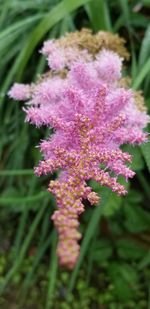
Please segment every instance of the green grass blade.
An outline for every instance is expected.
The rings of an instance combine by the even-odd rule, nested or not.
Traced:
[[[62,19],[75,10],[86,3],[90,1],[91,0],[75,0],[77,1],[71,0],[65,0],[60,3],[54,7],[33,31],[29,37],[26,45],[19,56],[19,61],[18,59],[20,69],[18,71],[17,76],[17,80],[20,80],[23,74],[25,68],[33,51],[37,45],[48,31],[56,24]]]
[[[56,283],[57,273],[58,264],[57,262],[56,245],[57,240],[56,231],[53,237],[52,251],[51,256],[49,272],[48,281],[48,289],[47,298],[46,302],[45,309],[49,309],[52,308],[52,299],[54,292]]]
[[[3,85],[2,83],[1,92],[3,96],[0,99],[0,104],[2,105],[3,102],[7,95],[7,91],[14,78],[15,75],[19,67],[20,63],[20,57],[19,57],[21,54],[21,52],[20,52],[13,65],[10,70],[9,70],[7,75],[5,79]]]
[[[147,142],[147,143],[140,146],[141,150],[145,160],[149,173],[150,171],[150,142]]]
[[[150,53],[150,24],[145,33],[145,34],[144,38],[142,42],[140,51],[139,56],[139,68],[141,68],[143,66],[147,59]]]
[[[7,1],[6,0],[1,9],[0,20],[0,30],[2,27],[4,22],[7,17],[8,12],[9,8],[9,2]]]
[[[108,199],[110,194],[110,190],[105,188],[106,189],[103,189],[101,197],[102,197],[102,199],[100,205],[96,207],[93,211],[93,214],[91,218],[85,234],[81,247],[80,255],[77,263],[71,275],[70,281],[68,287],[68,291],[71,292],[72,292],[73,288],[74,288],[75,284],[78,274],[80,268],[87,251],[91,240],[99,223],[100,218],[102,213],[103,208],[106,203]]]
[[[0,176],[34,176],[34,173],[32,169],[20,169],[18,170],[8,170],[0,171]]]
[[[24,232],[25,228],[29,213],[29,210],[26,208],[25,208],[21,215],[20,219],[19,226],[16,232],[16,237],[14,245],[14,255],[13,253],[14,259],[16,259],[19,253],[20,247]]]
[[[131,42],[131,57],[132,55],[131,60],[131,75],[133,81],[136,77],[137,75],[137,62],[135,49],[133,44]]]
[[[50,228],[50,225],[51,221],[49,217],[49,215],[48,217],[46,212],[44,219],[43,217],[43,219],[40,233],[39,238],[39,245],[40,247],[45,240],[47,233]],[[52,209],[53,208],[49,209],[52,210]],[[52,204],[52,201],[51,202]],[[50,213],[49,214],[50,216]]]
[[[130,12],[128,4],[128,0],[120,0],[118,1],[122,10],[124,21],[129,32],[129,36],[130,34],[131,27],[130,20]]]
[[[35,231],[42,217],[44,212],[47,205],[47,203],[46,202],[44,206],[43,204],[40,210],[37,214],[30,228],[26,238],[21,248],[20,253],[16,260],[15,260],[14,264],[10,270],[6,275],[4,280],[0,285],[0,294],[3,293],[4,290],[16,272],[19,268],[25,256],[31,241]]]
[[[91,22],[92,26],[92,28],[96,31],[101,30],[99,29],[110,31],[112,31],[111,21],[110,16],[109,7],[107,3],[107,1],[99,0],[94,0],[96,1],[91,1],[89,4],[85,5],[86,10]]]
[[[31,284],[31,281],[33,285],[33,278],[35,282],[36,277],[35,273],[37,268],[41,261],[44,255],[44,254],[50,245],[54,234],[53,232],[48,239],[44,242],[38,250],[33,263],[31,271],[28,273],[27,274],[22,285],[22,296],[25,300],[26,297]]]
[[[1,88],[1,93],[4,93],[6,96],[6,93],[15,76],[17,81],[20,81],[24,72],[26,66],[34,50],[41,40],[50,29],[55,26],[58,22],[64,18],[69,14],[78,8],[91,0],[63,0],[63,1],[54,7],[45,17],[35,28],[31,33],[25,43],[22,44],[22,49],[19,54],[9,72]],[[5,97],[1,97],[3,98],[0,98],[0,103],[2,104],[4,100]]]
[[[22,242],[24,235],[25,230],[27,221],[28,220],[29,212],[29,207],[25,207],[24,205],[24,209],[22,213],[21,214],[18,227],[16,231],[16,235],[14,243],[14,258],[18,258],[17,257],[19,253]],[[28,194],[29,195],[33,194],[34,191],[36,186],[37,181],[35,177],[31,182]]]
[[[149,58],[144,65],[138,75],[135,79],[132,86],[133,89],[136,90],[140,87],[144,79],[150,71],[150,58]]]
[[[0,200],[0,204],[5,205],[22,204],[20,203],[24,204],[31,203],[41,200],[46,197],[50,196],[51,195],[47,192],[40,192],[40,193],[33,195],[32,195],[25,197],[26,196],[22,197],[1,197]]]
[[[8,35],[12,35],[12,33],[16,31],[18,32],[22,32],[22,28],[23,30],[27,25],[31,26],[31,24],[38,20],[44,18],[42,17],[46,15],[47,14],[38,14],[35,16],[29,17],[25,19],[18,22],[14,22],[16,23],[8,27],[4,30],[0,32],[0,39],[2,43],[2,39],[5,39],[6,40]]]
[[[149,265],[150,265],[150,250],[149,250],[142,259],[138,265],[138,267],[141,271],[142,270]]]

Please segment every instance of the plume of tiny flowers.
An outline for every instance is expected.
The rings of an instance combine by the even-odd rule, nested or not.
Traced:
[[[29,85],[27,85],[15,83],[8,93],[8,95],[12,98],[16,100],[26,100],[30,98],[30,94],[31,90]]]
[[[10,97],[20,100],[28,100],[25,110],[26,114],[26,121],[36,125],[38,127],[43,125],[54,128],[54,133],[46,140],[40,142],[40,149],[43,154],[43,159],[35,169],[36,175],[51,174],[58,169],[59,175],[56,180],[51,180],[48,189],[56,198],[58,208],[51,217],[58,231],[59,238],[57,251],[59,258],[60,264],[72,270],[78,258],[80,249],[79,242],[81,235],[78,230],[79,224],[79,216],[84,210],[84,205],[83,200],[87,199],[92,205],[99,204],[100,198],[87,183],[92,179],[99,183],[100,186],[107,186],[114,192],[120,195],[126,194],[126,189],[118,181],[118,175],[124,176],[126,180],[133,177],[135,173],[128,167],[131,160],[131,155],[121,150],[120,146],[125,143],[136,144],[145,143],[147,139],[147,135],[143,130],[149,121],[149,117],[136,106],[132,89],[120,88],[120,83],[122,64],[123,59],[111,50],[103,49],[93,58],[88,55],[86,50],[81,52],[81,50],[76,58],[77,49],[71,57],[70,51],[58,49],[56,54],[56,47],[53,41],[44,44],[43,53],[47,55],[49,65],[55,73],[49,76],[47,75],[35,85],[29,86],[15,84],[9,92]],[[57,73],[60,69],[64,69],[67,65],[67,58],[69,63],[64,77]]]

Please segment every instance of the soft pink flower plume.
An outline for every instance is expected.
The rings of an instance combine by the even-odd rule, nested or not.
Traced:
[[[70,49],[57,48],[54,41],[49,41],[44,44],[42,51],[47,57],[50,68],[54,71],[58,71],[67,67],[67,72],[65,78],[58,74],[46,78],[30,88],[30,86],[15,84],[9,92],[10,97],[20,100],[25,100],[29,99],[26,106],[26,121],[36,125],[38,127],[44,125],[54,128],[54,133],[46,140],[40,142],[40,148],[43,154],[44,158],[35,169],[35,173],[39,176],[46,174],[52,173],[57,170],[59,171],[59,176],[57,180],[51,182],[48,190],[54,194],[56,198],[58,209],[52,216],[59,235],[58,250],[58,254],[61,265],[73,268],[79,256],[79,246],[78,242],[82,235],[78,231],[79,222],[78,217],[84,210],[83,199],[88,199],[91,205],[98,204],[100,198],[86,182],[93,179],[101,186],[107,186],[114,192],[120,195],[126,194],[126,189],[118,181],[118,176],[122,175],[127,179],[133,177],[135,173],[130,168],[131,156],[120,149],[120,146],[125,143],[138,144],[145,142],[148,136],[143,132],[143,128],[147,125],[149,118],[145,112],[139,111],[135,104],[134,98],[132,90],[128,90],[120,87],[118,82],[121,77],[122,59],[115,53],[105,49],[99,52],[93,60],[86,50],[79,51]]]

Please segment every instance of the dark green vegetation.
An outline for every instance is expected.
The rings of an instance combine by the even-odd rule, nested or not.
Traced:
[[[150,24],[149,20],[150,12],[150,1],[105,0],[40,0],[0,0],[0,110],[0,137],[0,185],[1,189],[0,204],[1,208],[0,225],[0,294],[0,308],[19,309],[70,309],[99,309],[105,309],[150,308],[150,214],[149,210],[150,200],[150,144],[130,150],[134,153],[133,169],[137,172],[136,176],[129,185],[129,194],[123,198],[118,197],[107,190],[96,188],[102,195],[102,204],[98,207],[92,208],[88,206],[81,218],[81,229],[84,235],[81,245],[81,253],[77,266],[70,274],[58,268],[56,253],[56,235],[50,217],[55,207],[54,199],[46,190],[48,182],[48,177],[36,178],[33,174],[33,167],[39,160],[39,151],[34,147],[47,133],[43,127],[42,131],[24,123],[24,115],[21,104],[8,100],[6,93],[13,81],[30,82],[46,69],[45,60],[38,52],[44,39],[51,37],[58,37],[67,31],[71,31],[85,27],[90,27],[95,31],[102,29],[120,33],[127,41],[127,46],[132,56],[126,71],[132,76],[132,84],[135,89],[143,89],[146,105],[150,110]]]

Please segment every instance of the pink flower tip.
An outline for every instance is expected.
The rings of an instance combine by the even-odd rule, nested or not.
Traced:
[[[96,68],[98,72],[100,78],[101,78],[108,81],[113,81],[118,80],[121,76],[122,63],[123,59],[117,54],[112,51],[103,49],[97,56],[96,59],[97,59],[96,64]]]
[[[17,83],[15,83],[9,91],[8,93],[9,97],[14,99],[17,100],[23,100],[23,101],[28,99],[30,98],[31,90],[30,92],[30,87],[31,86]]]

